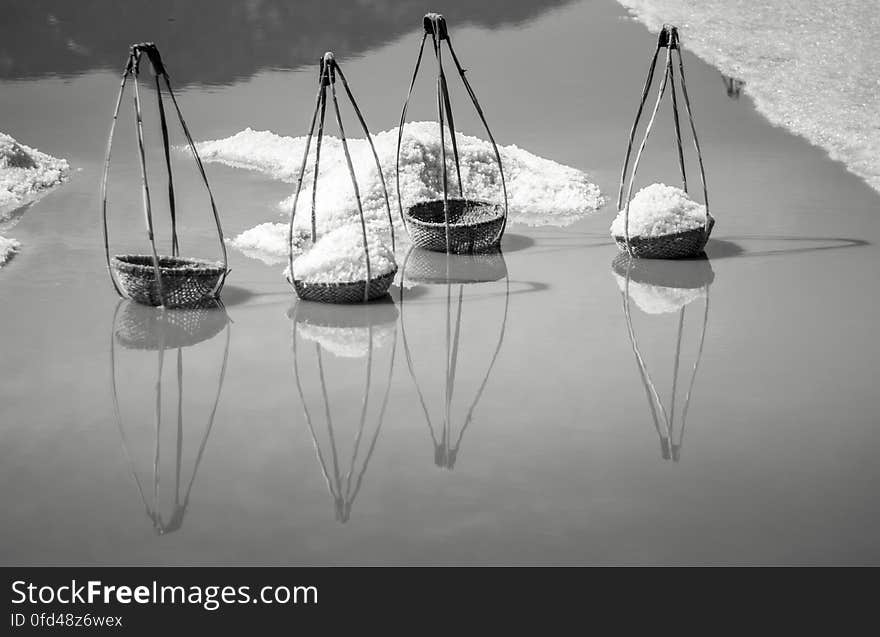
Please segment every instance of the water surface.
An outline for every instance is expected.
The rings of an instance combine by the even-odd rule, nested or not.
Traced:
[[[0,503],[0,563],[133,564],[879,563],[878,464],[876,297],[880,197],[864,183],[800,139],[767,124],[746,100],[731,100],[718,71],[685,53],[717,225],[706,261],[627,268],[608,236],[612,206],[569,228],[510,227],[503,257],[462,264],[415,253],[405,265],[414,286],[389,303],[334,313],[298,305],[277,269],[233,251],[225,312],[160,317],[118,302],[107,279],[100,245],[97,184],[110,112],[127,41],[155,38],[181,74],[181,103],[197,139],[223,138],[247,126],[302,135],[314,95],[314,70],[297,68],[329,47],[337,49],[373,128],[394,127],[417,45],[421,8],[364,34],[364,20],[286,16],[228,21],[226,35],[244,48],[227,59],[208,53],[210,23],[192,19],[193,37],[162,41],[174,28],[126,21],[114,32],[77,26],[106,20],[102,2],[65,18],[64,3],[29,3],[7,28],[20,33],[16,50],[4,39],[0,108],[3,130],[29,145],[71,161],[72,181],[31,206],[14,229],[23,250],[0,273]],[[584,170],[611,196],[654,37],[610,2],[541,3],[482,15],[466,3],[445,9],[461,55],[498,139]],[[209,170],[229,236],[273,217],[291,186],[213,164]],[[133,131],[122,127],[111,192],[114,250],[144,250]],[[215,256],[210,217],[195,174],[179,169],[184,253]],[[675,180],[671,124],[663,121],[640,170],[645,180]],[[60,45],[39,50],[48,23],[90,52],[73,66]],[[275,41],[265,31],[283,32],[277,43],[313,42],[305,52],[241,43]],[[431,95],[425,90],[412,106],[416,119],[433,114]],[[478,134],[461,101],[460,128]],[[182,2],[153,15],[179,18]]]

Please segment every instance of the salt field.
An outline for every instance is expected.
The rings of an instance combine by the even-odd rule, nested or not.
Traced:
[[[880,70],[873,37],[880,29],[877,3],[650,0],[447,1],[441,6],[500,149],[509,180],[510,218],[499,253],[449,256],[412,249],[399,218],[393,176],[399,120],[422,30],[421,3],[309,2],[126,2],[113,29],[105,28],[110,2],[13,1],[0,30],[0,148],[7,136],[57,162],[55,178],[0,213],[0,564],[268,565],[685,564],[880,564],[880,425],[876,396],[880,247]],[[205,166],[223,223],[230,269],[220,305],[160,311],[117,298],[104,261],[99,187],[114,99],[129,43],[156,39]],[[378,268],[397,272],[388,297],[368,305],[337,306],[299,301],[285,278],[287,223],[316,89],[318,57],[334,49],[373,133],[388,185],[398,245],[394,254],[384,245],[387,213],[368,145],[355,126],[346,126]],[[626,258],[611,236],[623,154],[661,23],[678,23],[715,224],[704,258],[668,262]],[[312,176],[310,159],[293,237],[301,271],[318,280],[364,276],[360,226],[335,122],[328,116],[317,195],[319,234],[339,233],[348,248],[308,251]],[[130,94],[120,109],[108,195],[111,254],[150,254],[141,202],[141,172]],[[428,64],[409,105],[401,176],[404,199],[440,197],[436,78]],[[181,255],[217,259],[217,233],[200,176],[175,122],[171,129]],[[499,196],[491,146],[458,78],[448,69],[466,188],[494,200]],[[152,82],[141,83],[157,243],[164,255],[172,249],[163,150]],[[635,179],[634,195],[651,184],[681,185],[669,105],[659,114]],[[663,189],[652,198],[673,212],[662,228],[698,228],[703,216],[695,158],[685,156],[694,202]],[[656,220],[632,206],[630,223],[649,231]],[[222,57],[212,45],[220,35],[229,45]]]

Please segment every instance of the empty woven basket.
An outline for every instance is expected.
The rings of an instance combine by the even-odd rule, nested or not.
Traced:
[[[400,118],[396,160],[396,188],[400,216],[414,245],[427,250],[458,254],[489,252],[498,248],[506,226],[508,207],[506,186],[500,154],[481,107],[452,46],[445,18],[438,13],[428,13],[423,20],[424,31],[409,91]],[[420,65],[426,40],[430,36],[433,46],[438,70],[437,95],[441,155],[443,198],[419,202],[404,209],[400,186],[400,155],[407,110]],[[442,61],[442,45],[444,41],[462,81],[490,140],[499,171],[503,204],[496,204],[470,199],[466,195],[462,179],[453,112]],[[447,171],[446,126],[447,120],[458,186],[458,197],[450,196]]]
[[[132,44],[119,90],[108,140],[101,190],[101,206],[105,255],[108,271],[115,290],[119,295],[145,305],[171,307],[188,307],[218,298],[229,271],[225,244],[220,220],[204,169],[171,87],[169,79],[157,48],[153,43]],[[110,171],[111,150],[120,106],[129,77],[133,78],[136,127],[141,172],[145,220],[152,253],[148,255],[110,255],[108,227],[107,188]],[[177,229],[177,216],[168,131],[160,79],[164,80],[165,86],[207,191],[220,244],[222,261],[216,262],[180,256]],[[160,255],[156,245],[145,154],[138,78],[143,55],[147,58],[155,74],[155,83],[168,183],[168,195],[171,220],[171,256]]]

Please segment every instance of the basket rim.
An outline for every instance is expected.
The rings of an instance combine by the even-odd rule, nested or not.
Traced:
[[[200,275],[220,275],[226,272],[226,268],[221,262],[195,258],[163,255],[159,255],[159,269],[163,274]],[[129,254],[113,255],[113,264],[116,269],[124,273],[145,275],[155,273],[155,268],[152,255]]]
[[[450,221],[449,227],[465,228],[491,224],[504,219],[503,205],[479,199],[468,199],[457,197],[446,199],[447,203],[461,203],[470,204],[474,210],[492,210],[498,213],[492,216],[486,215],[484,219],[472,222],[462,223]],[[446,228],[446,222],[442,219],[436,222],[426,220],[415,214],[414,210],[443,204],[443,199],[432,199],[418,202],[406,208],[406,216],[409,221],[428,228]]]
[[[302,279],[294,278],[294,284],[305,287],[332,289],[336,289],[344,287],[353,286],[362,287],[369,282],[363,279],[354,281],[324,282],[312,282]],[[388,278],[393,278],[399,270],[396,264],[391,271],[375,276],[370,279],[369,283],[373,283]]]
[[[639,235],[630,235],[629,240],[630,244],[646,244],[655,241],[664,240],[664,241],[690,235],[696,232],[704,233],[708,236],[711,233],[715,223],[714,217],[709,213],[707,223],[699,227],[675,233],[646,237]],[[626,237],[623,235],[611,235],[619,243],[626,243]]]

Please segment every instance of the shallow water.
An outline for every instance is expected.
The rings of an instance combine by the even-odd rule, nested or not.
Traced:
[[[0,271],[0,563],[293,564],[364,563],[880,563],[875,329],[880,197],[842,165],[782,129],[772,127],[744,100],[729,100],[720,73],[686,52],[689,87],[705,152],[713,213],[718,219],[707,261],[640,265],[628,270],[606,232],[613,216],[612,206],[568,228],[510,227],[502,259],[451,262],[415,252],[405,264],[408,279],[418,285],[393,295],[393,303],[330,313],[297,304],[276,267],[232,252],[225,311],[160,317],[118,302],[105,275],[96,194],[106,130],[127,41],[156,37],[172,70],[181,59],[180,102],[197,139],[217,139],[247,127],[301,135],[313,97],[314,69],[274,70],[298,66],[335,45],[373,128],[394,127],[418,39],[419,11],[387,21],[388,31],[325,26],[319,6],[301,19],[284,18],[284,46],[265,34],[272,16],[253,22],[229,18],[228,37],[265,43],[220,59],[200,40],[153,34],[165,24],[123,24],[112,36],[95,30],[64,38],[63,3],[27,3],[34,8],[13,31],[39,36],[48,25],[62,30],[59,42],[73,41],[85,54],[24,45],[2,69],[0,109],[3,129],[22,142],[68,160],[74,169],[71,181],[34,204],[20,218],[13,235],[23,243],[20,253]],[[446,10],[461,55],[499,141],[586,170],[610,198],[654,37],[613,2],[521,3],[521,14],[469,16],[467,3]],[[216,165],[208,167],[228,236],[271,218],[291,186]],[[121,124],[111,199],[115,251],[145,249],[132,130]],[[210,217],[194,170],[179,169],[183,252],[214,257]],[[641,171],[644,180],[675,179],[671,125],[658,128]],[[434,112],[427,83],[410,111],[419,119]],[[286,48],[307,34],[315,49],[300,53]],[[478,122],[462,115],[459,128],[478,133]],[[159,351],[157,320],[167,322]],[[156,14],[174,18],[173,2]]]

